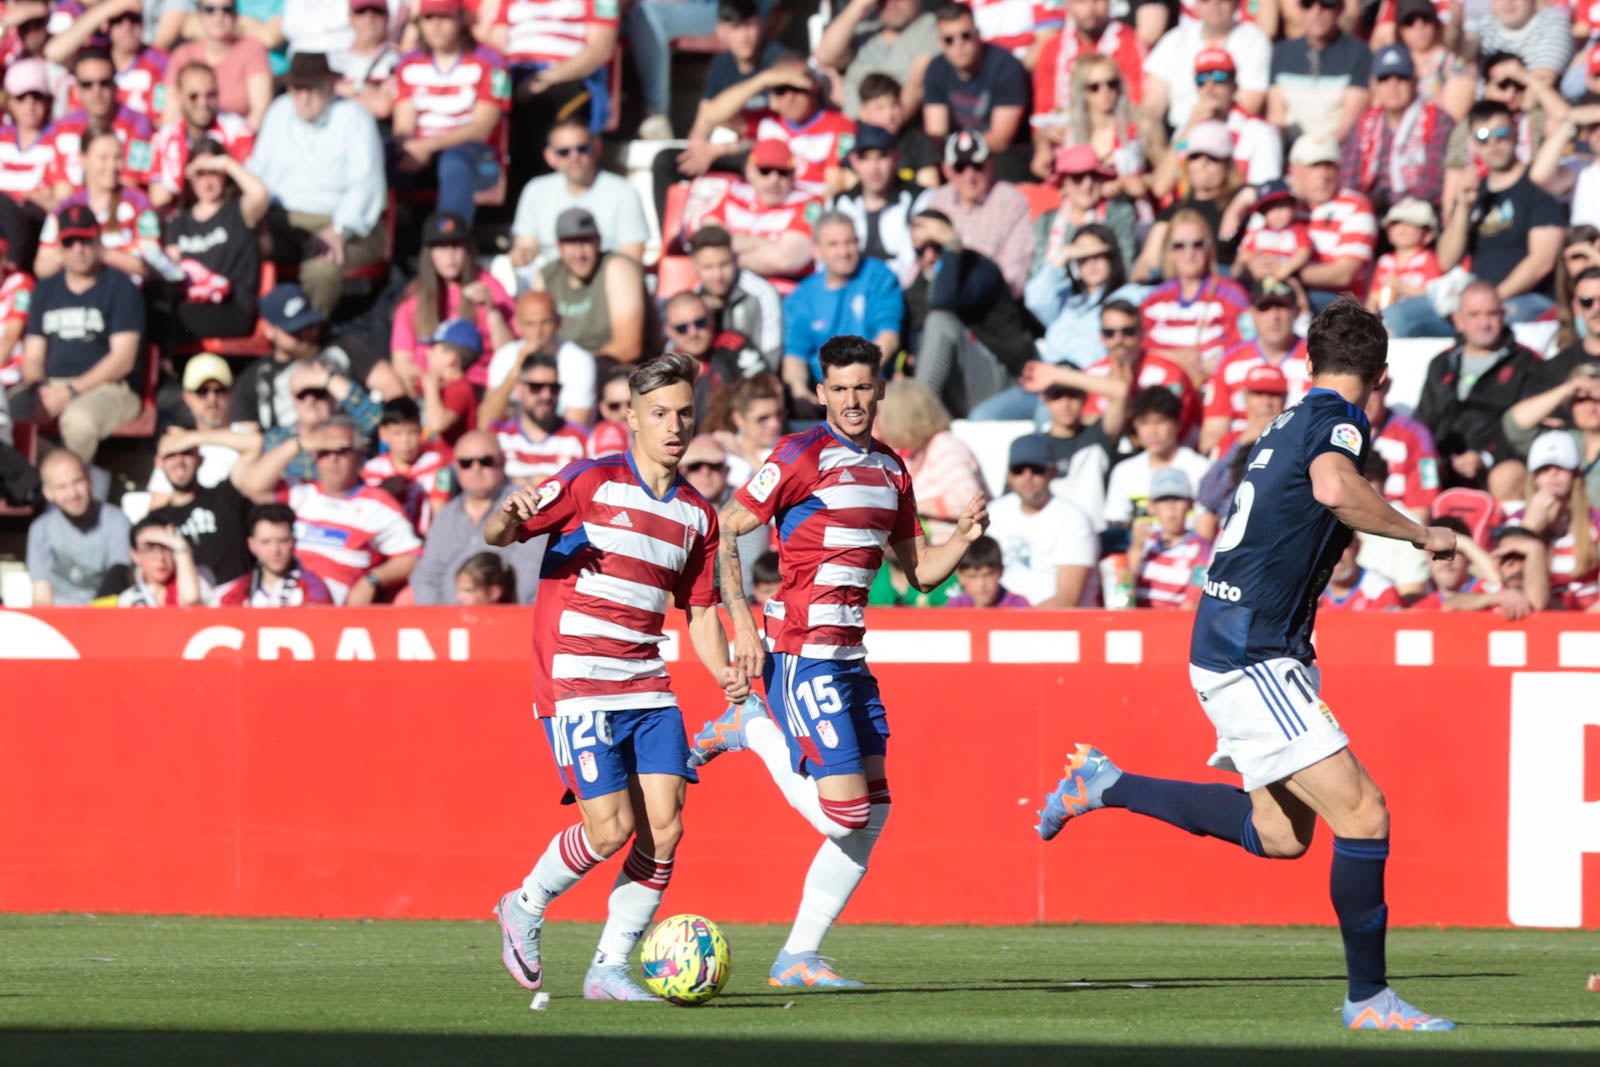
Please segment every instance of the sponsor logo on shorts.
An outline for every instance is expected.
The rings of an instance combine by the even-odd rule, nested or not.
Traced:
[[[1331,711],[1329,705],[1325,702],[1319,702],[1319,710],[1330,726],[1336,729],[1340,728],[1339,723]]]
[[[831,749],[837,748],[839,741],[837,734],[831,723],[825,720],[817,722],[816,729],[817,735],[825,746]]]
[[[598,779],[598,767],[593,753],[586,751],[579,754],[578,761],[580,772],[584,781],[592,783]]]
[[[1330,439],[1332,445],[1345,450],[1354,455],[1359,455],[1361,446],[1361,433],[1355,425],[1346,423],[1337,425],[1333,428]]]
[[[1242,595],[1242,589],[1220,580],[1207,580],[1204,585],[1204,592],[1209,596],[1232,603],[1240,602]]]
[[[749,490],[752,497],[759,502],[764,502],[779,482],[781,475],[781,470],[775,463],[767,463],[754,475],[749,484]]]

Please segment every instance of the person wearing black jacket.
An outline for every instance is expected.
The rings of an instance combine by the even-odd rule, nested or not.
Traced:
[[[954,417],[964,417],[980,402],[1015,383],[1022,366],[1034,355],[1035,342],[1044,332],[1035,318],[1013,295],[997,263],[977,252],[963,247],[948,217],[936,210],[926,210],[913,217],[911,231],[920,271],[905,293],[908,318],[906,336],[912,338],[916,378],[936,394]]]
[[[1502,304],[1493,284],[1479,280],[1465,288],[1453,321],[1461,342],[1438,355],[1430,362],[1414,417],[1432,431],[1440,456],[1447,461],[1442,473],[1447,484],[1487,489],[1499,499],[1517,499],[1522,494],[1524,471],[1515,452],[1505,437],[1500,423],[1507,408],[1541,388],[1541,361],[1534,352],[1516,343],[1506,323]]]

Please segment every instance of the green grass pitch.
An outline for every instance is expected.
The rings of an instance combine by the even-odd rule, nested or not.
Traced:
[[[0,1064],[354,1064],[584,1065],[601,1063],[938,1064],[1048,1063],[1068,1066],[1149,1063],[1346,1067],[1357,1057],[1401,1063],[1600,1065],[1600,995],[1585,991],[1586,974],[1600,969],[1600,941],[1592,933],[1401,931],[1391,936],[1390,967],[1401,994],[1461,1023],[1455,1034],[1349,1033],[1337,1025],[1343,969],[1337,934],[1331,929],[1148,927],[840,928],[827,945],[844,972],[871,983],[865,992],[825,994],[767,988],[766,970],[786,931],[776,926],[729,926],[735,968],[724,995],[703,1008],[583,1002],[577,992],[598,929],[552,920],[545,938],[549,1010],[538,1013],[500,965],[498,928],[493,923],[282,921],[58,915],[0,917]]]

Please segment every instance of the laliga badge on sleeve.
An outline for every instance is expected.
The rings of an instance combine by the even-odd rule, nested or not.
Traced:
[[[751,495],[756,501],[765,502],[779,482],[781,475],[781,470],[775,463],[766,463],[753,477],[749,485]]]
[[[536,510],[541,511],[558,497],[561,491],[562,485],[558,480],[551,480],[540,486],[536,492]]]
[[[1334,446],[1345,450],[1354,455],[1359,456],[1361,445],[1361,438],[1360,431],[1352,424],[1345,423],[1334,426],[1331,436],[1331,442]]]

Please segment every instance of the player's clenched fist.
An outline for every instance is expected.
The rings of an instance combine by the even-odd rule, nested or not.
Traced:
[[[989,521],[984,494],[979,493],[968,502],[958,520],[957,527],[957,534],[969,542],[975,542],[985,533]]]
[[[1414,546],[1427,553],[1434,559],[1447,560],[1453,557],[1456,551],[1456,532],[1446,527],[1431,526],[1426,528],[1426,536],[1420,544],[1414,542]]]
[[[721,678],[722,689],[728,702],[733,705],[741,704],[750,694],[750,686],[748,678],[744,672],[736,666],[730,666],[723,671]]]
[[[505,546],[511,542],[513,532],[520,524],[532,519],[539,509],[539,497],[533,488],[520,488],[510,493],[485,525],[484,538],[487,543],[498,546]]]

